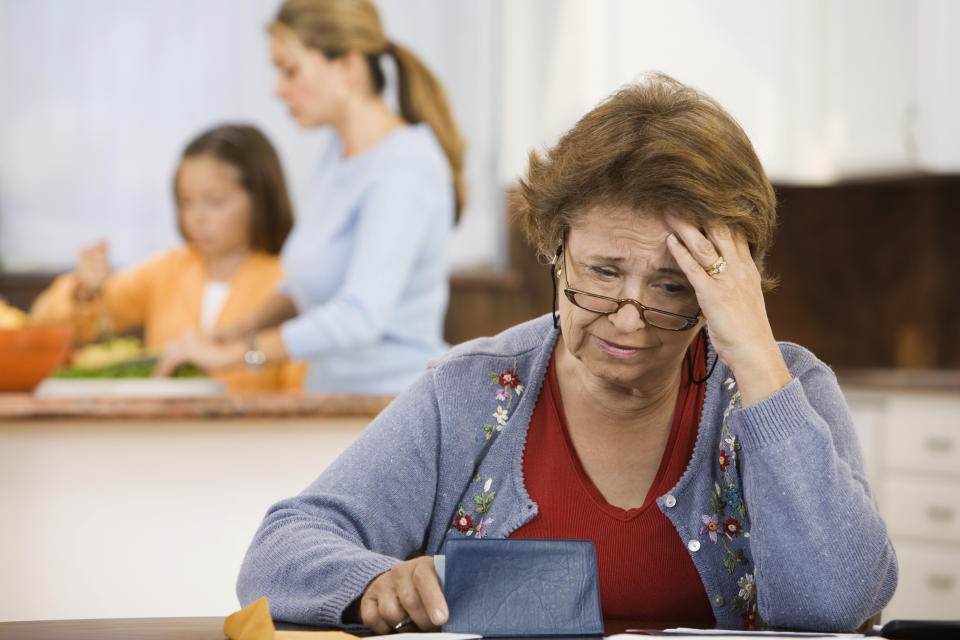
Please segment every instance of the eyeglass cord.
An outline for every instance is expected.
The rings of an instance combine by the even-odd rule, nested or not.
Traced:
[[[698,380],[694,376],[691,352],[689,345],[685,357],[687,364],[689,378],[693,384],[698,385],[703,383],[710,378],[714,370],[719,359],[719,358],[715,353],[715,358],[713,363],[710,367],[704,378]]]

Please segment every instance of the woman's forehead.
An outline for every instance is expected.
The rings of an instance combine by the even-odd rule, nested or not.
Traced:
[[[609,251],[621,255],[638,250],[666,250],[665,240],[670,231],[663,216],[658,214],[626,207],[614,207],[604,206],[591,209],[578,216],[571,226],[567,239],[568,243],[589,251]]]
[[[270,30],[269,35],[270,47],[271,55],[275,62],[282,60],[290,60],[295,58],[304,52],[305,47],[296,35],[290,29],[283,27],[275,27]]]

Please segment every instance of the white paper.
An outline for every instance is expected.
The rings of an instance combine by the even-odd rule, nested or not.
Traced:
[[[652,633],[650,637],[663,636],[673,639],[684,638],[702,638],[707,637],[713,640],[755,640],[759,638],[810,638],[861,639],[867,637],[862,634],[856,633],[832,633],[810,632],[726,630],[720,629],[670,628],[661,631],[657,630],[627,629],[627,633],[608,636],[606,640],[638,640],[636,633]]]
[[[370,640],[374,638],[388,638],[391,640],[474,640],[481,639],[483,636],[476,634],[457,633],[435,632],[411,632],[409,633],[395,633],[379,636],[365,636],[362,640]],[[637,640],[634,636],[633,640]]]
[[[707,635],[714,638],[721,637],[745,637],[749,638],[766,637],[823,638],[855,639],[866,637],[862,634],[856,633],[834,633],[803,631],[798,632],[780,631],[751,631],[712,629],[677,628],[668,630],[672,633],[691,635]]]

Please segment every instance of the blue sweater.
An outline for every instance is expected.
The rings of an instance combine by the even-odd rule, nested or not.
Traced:
[[[547,315],[493,337],[466,342],[432,363],[419,379],[395,400],[333,464],[301,494],[273,505],[255,536],[239,575],[238,594],[243,605],[267,595],[275,618],[302,623],[339,623],[344,609],[361,594],[372,579],[402,559],[440,553],[449,536],[506,537],[538,513],[523,484],[522,461],[528,426],[557,336]],[[875,510],[848,409],[831,370],[802,347],[783,342],[781,349],[794,380],[767,399],[739,409],[739,393],[729,371],[721,361],[707,383],[699,434],[691,462],[678,484],[656,501],[692,557],[720,627],[737,627],[754,615],[769,625],[825,630],[852,630],[890,601],[897,582],[897,562],[884,522]],[[470,527],[454,527],[454,516],[461,510],[472,517]],[[736,520],[740,533],[723,533],[729,518]]]
[[[280,327],[285,347],[291,358],[310,362],[304,388],[310,391],[380,394],[397,394],[420,374],[428,360],[442,354],[447,348],[441,337],[448,296],[448,272],[446,245],[454,217],[453,185],[448,161],[428,124],[397,128],[372,149],[351,158],[343,158],[339,139],[335,137],[321,158],[307,206],[300,208],[296,223],[281,252],[286,279],[281,291],[292,298],[300,314]]]

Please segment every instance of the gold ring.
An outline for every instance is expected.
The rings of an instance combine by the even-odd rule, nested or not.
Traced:
[[[407,627],[414,626],[410,617],[406,617],[398,623],[391,628],[394,633],[400,632]]]
[[[727,264],[723,256],[720,256],[714,263],[708,266],[703,268],[706,273],[711,276],[715,276],[723,272],[726,268]]]

